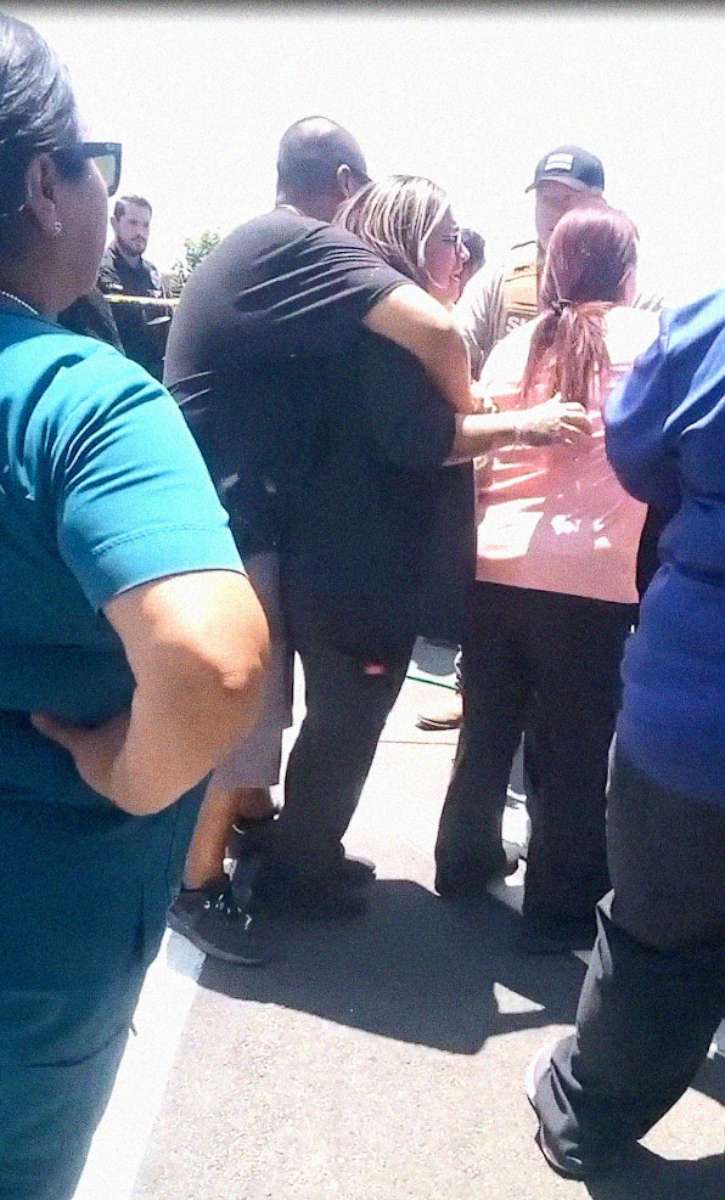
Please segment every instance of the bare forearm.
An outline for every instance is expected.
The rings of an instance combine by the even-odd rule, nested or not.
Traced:
[[[165,681],[163,689],[139,687],[135,692],[126,733],[109,773],[108,798],[124,810],[135,813],[153,813],[166,807],[204,778],[229,749],[252,729],[257,716],[262,670],[258,660],[251,664],[245,679],[229,687],[220,686],[218,679],[205,686],[197,680],[193,685],[187,680]]]
[[[516,442],[531,446],[538,446],[559,443],[567,445],[582,445],[590,442],[591,426],[589,418],[581,405],[564,401],[558,396],[530,408],[456,417],[456,433],[449,461],[463,461],[485,453],[498,446]]]
[[[483,454],[500,445],[510,444],[518,439],[521,433],[521,424],[520,415],[512,412],[463,415],[456,416],[456,431],[450,461],[465,461]]]
[[[480,406],[471,390],[470,367],[468,352],[465,341],[450,315],[441,304],[412,283],[398,287],[382,299],[369,311],[364,320],[365,325],[375,333],[389,339],[407,350],[419,360],[443,397],[455,411],[463,413],[479,412]]]
[[[468,350],[462,335],[456,328],[452,328],[433,332],[426,343],[420,347],[419,358],[437,389],[452,408],[459,414],[474,414],[480,411],[480,405],[471,389],[471,372]]]

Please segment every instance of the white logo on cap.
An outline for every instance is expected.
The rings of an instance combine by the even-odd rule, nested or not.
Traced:
[[[567,153],[555,153],[549,155],[544,166],[544,171],[570,171],[573,169],[574,155]]]

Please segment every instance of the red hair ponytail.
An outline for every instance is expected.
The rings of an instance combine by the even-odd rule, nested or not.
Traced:
[[[571,209],[555,226],[547,252],[540,293],[540,308],[543,314],[533,334],[522,384],[523,395],[527,395],[543,373],[550,374],[551,393],[560,392],[565,399],[589,405],[597,379],[605,375],[611,363],[605,344],[603,319],[607,311],[622,300],[625,278],[636,264],[637,229],[625,214],[609,208],[599,207]]]

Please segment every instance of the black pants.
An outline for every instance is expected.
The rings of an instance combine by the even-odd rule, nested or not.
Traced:
[[[306,713],[288,762],[285,780],[285,801],[282,813],[257,843],[267,870],[307,879],[323,877],[333,871],[343,852],[341,840],[354,813],[370,769],[382,730],[403,684],[413,648],[413,638],[386,639],[383,651],[378,643],[368,656],[358,645],[353,652],[339,647],[344,638],[337,637],[332,622],[312,604],[288,593],[284,598],[291,640],[302,661],[305,679]]]
[[[663,789],[628,763],[615,746],[609,796],[608,841],[613,890],[599,905],[599,934],[580,998],[575,1034],[559,1043],[537,1091],[536,1102],[546,1139],[563,1164],[592,1166],[606,1162],[614,1153],[641,1138],[684,1093],[702,1062],[725,1010],[725,896],[722,885],[725,856],[725,810]]]
[[[562,921],[593,918],[595,903],[609,888],[605,839],[605,800],[608,756],[620,695],[619,668],[625,640],[634,617],[634,606],[480,582],[475,587],[471,630],[463,645],[466,676],[463,726],[453,773],[443,809],[436,846],[437,882],[456,880],[476,872],[488,877],[502,866],[501,825],[512,762],[524,728],[534,738],[526,789],[532,825],[523,911],[529,916]]]

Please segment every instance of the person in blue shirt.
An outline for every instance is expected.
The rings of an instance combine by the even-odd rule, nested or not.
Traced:
[[[599,905],[599,935],[581,995],[575,1034],[541,1053],[528,1069],[527,1092],[539,1118],[538,1144],[552,1167],[568,1177],[583,1179],[606,1166],[643,1136],[684,1093],[704,1058],[725,1011],[725,433],[725,289],[661,317],[660,337],[638,361],[623,389],[612,398],[607,417],[607,451],[620,482],[638,499],[672,513],[659,542],[661,564],[643,600],[640,622],[625,651],[623,666],[624,693],[611,764],[608,816],[608,851],[613,890]]]
[[[2,14],[0,21],[0,716],[0,907],[0,1199],[65,1200],[72,1196],[96,1125],[107,1103],[147,965],[157,952],[206,775],[254,720],[267,649],[267,630],[202,458],[171,396],[140,367],[103,342],[66,331],[51,318],[92,287],[104,243],[108,195],[119,182],[120,145],[83,142],[72,89],[53,52],[30,26]]]

